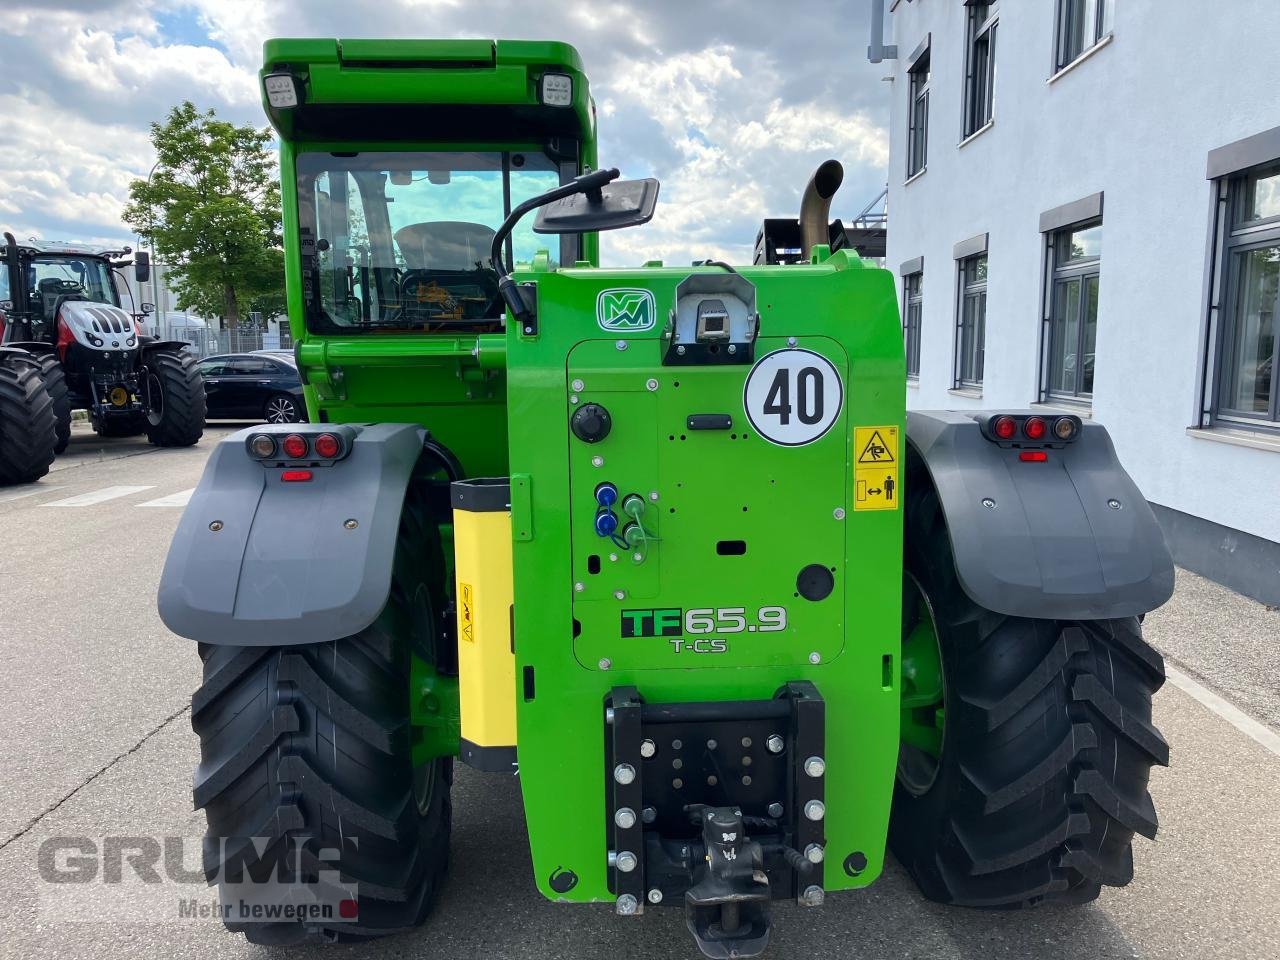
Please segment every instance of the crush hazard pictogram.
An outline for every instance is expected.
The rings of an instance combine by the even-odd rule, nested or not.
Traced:
[[[870,464],[891,464],[896,462],[898,431],[897,426],[887,426],[883,427],[855,427],[855,447],[860,450],[857,461],[859,466]]]

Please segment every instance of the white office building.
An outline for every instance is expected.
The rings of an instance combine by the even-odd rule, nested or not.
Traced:
[[[1280,604],[1280,378],[1276,360],[1280,302],[1280,87],[1275,77],[1280,6],[1276,0],[995,0],[890,0],[884,61],[892,99],[887,265],[899,274],[909,370],[908,406],[922,408],[1061,408],[1094,418],[1109,427],[1122,461],[1154,506],[1177,562],[1252,596]]]

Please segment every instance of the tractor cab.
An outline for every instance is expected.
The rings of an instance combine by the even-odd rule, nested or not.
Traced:
[[[494,235],[515,207],[596,167],[595,112],[580,55],[568,44],[525,40],[268,40],[262,76],[266,113],[280,137],[286,271],[295,344],[313,421],[432,421],[434,435],[477,473],[506,473],[505,309],[490,251]],[[549,246],[554,266],[599,261],[595,234],[537,238],[528,221],[520,223],[502,245],[499,267],[508,272]],[[463,415],[442,420],[432,414],[444,404]]]
[[[13,330],[4,332],[5,342],[24,340],[57,343],[60,310],[66,302],[80,302],[105,306],[121,311],[122,303],[118,282],[120,270],[133,265],[137,282],[142,284],[150,277],[149,255],[145,252],[135,253],[129,248],[110,250],[57,242],[30,241],[25,243],[0,246],[0,315],[10,317]],[[148,305],[143,305],[143,312],[131,309],[132,320],[140,323]]]

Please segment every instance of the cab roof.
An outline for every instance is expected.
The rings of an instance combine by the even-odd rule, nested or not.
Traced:
[[[130,247],[108,248],[94,245],[58,240],[43,240],[32,239],[18,242],[17,246],[23,254],[34,256],[66,256],[89,257],[106,259],[119,257],[132,252]],[[5,256],[5,246],[0,242],[0,257]]]
[[[581,57],[572,45],[554,41],[382,39],[273,39],[265,42],[262,75],[287,73],[296,80],[299,103],[294,107],[273,107],[264,95],[264,107],[273,126],[284,140],[490,142],[542,141],[562,137],[594,142],[595,114]],[[547,105],[540,96],[542,75],[561,74],[572,78],[571,102],[564,106]]]

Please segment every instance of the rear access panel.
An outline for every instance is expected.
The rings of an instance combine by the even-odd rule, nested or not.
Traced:
[[[570,432],[570,523],[573,559],[575,652],[579,663],[591,670],[783,665],[830,661],[844,649],[846,503],[849,489],[847,404],[843,402],[849,362],[836,341],[812,336],[801,351],[789,348],[784,338],[759,340],[754,365],[662,366],[660,341],[632,341],[621,351],[614,340],[578,343],[568,358],[566,388]],[[841,383],[826,383],[828,410],[837,405],[838,415],[824,417],[822,435],[790,446],[761,436],[746,412],[754,406],[786,404],[810,421],[818,410],[814,374],[797,375],[812,368]]]

